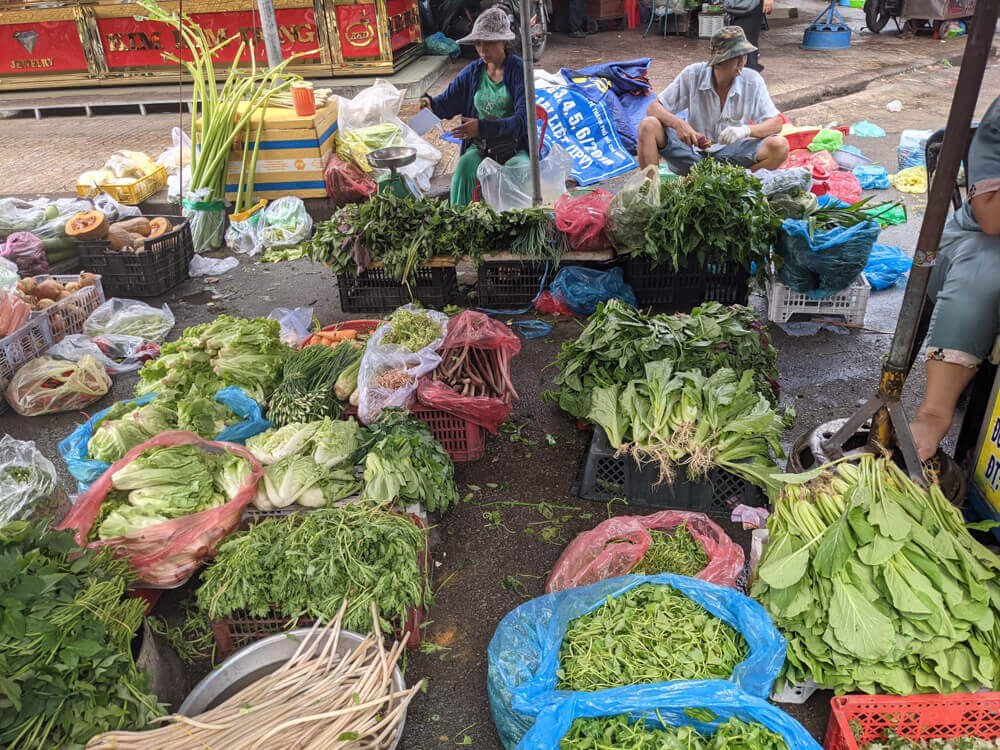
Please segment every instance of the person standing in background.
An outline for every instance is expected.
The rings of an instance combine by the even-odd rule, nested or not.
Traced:
[[[585,38],[587,34],[586,6],[587,0],[569,0],[569,35],[573,38]]]
[[[765,15],[770,15],[773,9],[773,0],[725,0],[724,5],[727,16],[726,24],[738,26],[742,28],[748,41],[755,47],[759,47],[760,32],[764,23]],[[755,51],[747,56],[746,67],[759,73],[765,68],[759,64],[759,52]]]

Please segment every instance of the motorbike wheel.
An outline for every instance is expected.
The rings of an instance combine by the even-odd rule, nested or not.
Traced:
[[[886,9],[884,0],[866,0],[864,7],[866,24],[871,33],[879,34],[891,18],[891,13]]]
[[[530,28],[530,35],[532,47],[532,52],[534,60],[539,60],[543,54],[546,46],[548,36],[547,21],[547,15],[543,3],[536,1],[533,5],[533,16]]]

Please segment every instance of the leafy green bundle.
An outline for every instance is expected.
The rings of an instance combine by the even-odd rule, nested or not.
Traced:
[[[645,554],[629,572],[638,575],[655,575],[661,573],[670,573],[692,577],[703,571],[709,562],[704,549],[688,530],[686,523],[682,523],[670,532],[653,529],[649,530],[652,541]]]
[[[271,397],[267,414],[269,420],[277,426],[338,417],[345,405],[336,397],[335,388],[341,374],[360,360],[364,350],[356,348],[353,341],[343,341],[335,347],[319,346],[308,346],[289,355],[285,362],[281,380]]]
[[[140,371],[140,379],[134,391],[137,396],[158,392],[166,405],[173,404],[194,393],[209,397],[227,385],[238,385],[254,400],[263,403],[274,390],[280,379],[284,363],[291,350],[280,342],[280,326],[278,321],[261,318],[246,320],[223,315],[211,322],[186,329],[178,340],[162,345],[160,358],[146,363]]]
[[[788,750],[787,744],[782,737],[760,724],[744,722],[734,717],[718,726],[712,735],[701,734],[691,726],[672,726],[651,716],[645,722],[632,720],[625,714],[595,718],[577,718],[560,742],[560,750],[609,750],[613,749],[632,750]]]
[[[125,598],[125,590],[135,578],[126,561],[114,559],[112,550],[82,550],[74,543],[72,531],[48,531],[41,526],[15,521],[0,528],[0,586],[5,604],[0,648],[0,745],[21,750],[81,749],[92,736],[111,729],[139,729],[164,712],[154,696],[149,694],[145,675],[136,669],[131,652],[131,641],[141,623],[146,603],[140,599]]]
[[[406,517],[366,503],[352,503],[342,507],[323,509],[281,518],[268,518],[228,537],[220,546],[215,562],[204,571],[196,596],[199,608],[215,620],[237,614],[262,617],[275,613],[290,618],[293,626],[298,617],[329,620],[336,615],[345,597],[349,602],[342,626],[364,634],[372,631],[371,603],[375,605],[386,631],[405,621],[408,608],[433,603],[428,576],[417,560],[425,552],[425,533]]]
[[[557,690],[594,691],[626,685],[640,685],[672,680],[729,679],[734,668],[746,657],[747,647],[742,635],[683,594],[666,585],[642,584],[617,597],[609,597],[605,604],[570,622],[560,647]]]
[[[441,326],[429,316],[402,307],[395,310],[388,320],[389,332],[382,341],[387,344],[393,344],[404,347],[412,352],[417,352],[425,348],[437,339],[442,338]]]
[[[418,501],[426,510],[443,512],[459,501],[454,479],[454,465],[448,453],[433,436],[429,427],[402,409],[391,408],[383,410],[376,421],[369,428],[364,477],[365,485],[364,498],[383,503],[399,501],[402,505]]]
[[[789,644],[783,677],[794,684],[808,679],[841,692],[882,692],[894,694],[972,692],[1000,680],[1000,558],[975,541],[964,524],[961,513],[947,501],[936,483],[928,491],[915,484],[892,461],[863,454],[857,466],[839,462],[836,477],[824,472],[807,485],[818,473],[782,476],[788,484],[777,497],[768,525],[770,537],[750,593],[766,607]]]
[[[559,406],[576,418],[586,419],[591,411],[591,398],[594,387],[618,385],[624,387],[630,381],[644,376],[646,363],[668,359],[678,370],[700,370],[707,374],[725,366],[739,372],[751,370],[755,373],[755,388],[776,403],[777,383],[776,354],[766,330],[752,309],[742,306],[727,307],[713,302],[703,304],[685,315],[645,315],[635,308],[618,300],[610,300],[599,307],[577,339],[564,342],[556,361],[559,371],[554,381],[559,391],[545,393],[544,398],[558,402]]]
[[[686,177],[668,181],[662,184],[660,205],[646,226],[645,243],[639,253],[649,258],[653,266],[668,262],[674,270],[679,270],[692,261],[702,268],[711,264],[730,264],[750,272],[755,263],[757,275],[764,274],[770,261],[770,250],[781,222],[770,208],[759,181],[741,167],[706,159],[694,166]]]

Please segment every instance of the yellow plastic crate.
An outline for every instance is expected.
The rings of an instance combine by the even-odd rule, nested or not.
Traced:
[[[91,197],[101,191],[105,192],[120,203],[128,205],[139,205],[159,191],[165,188],[167,184],[167,175],[164,166],[158,166],[155,171],[131,183],[124,185],[106,185],[98,186],[77,184],[76,189],[79,196],[85,198]]]

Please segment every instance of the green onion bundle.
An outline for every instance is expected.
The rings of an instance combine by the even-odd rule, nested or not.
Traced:
[[[336,384],[341,373],[359,361],[363,353],[350,341],[344,341],[334,347],[316,345],[307,347],[291,355],[285,363],[282,379],[272,396],[267,416],[278,427],[297,422],[310,422],[328,418],[337,418],[344,406],[336,397]]]

